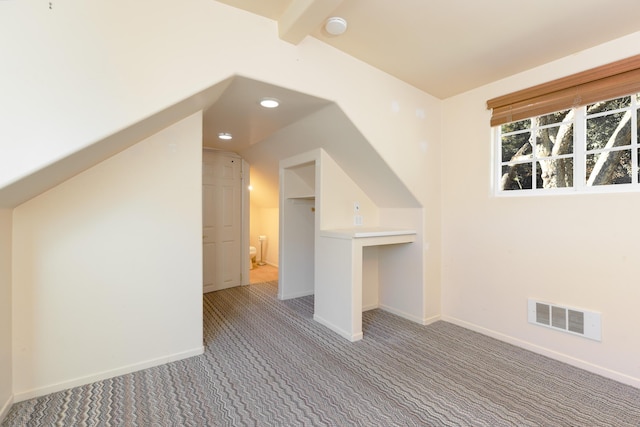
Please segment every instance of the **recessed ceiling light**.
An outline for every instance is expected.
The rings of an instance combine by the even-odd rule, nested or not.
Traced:
[[[229,133],[226,132],[222,132],[218,134],[218,138],[222,140],[230,140],[232,139],[232,135]]]
[[[265,108],[275,108],[279,106],[280,105],[280,101],[278,99],[274,98],[264,98],[260,100],[260,105]]]
[[[331,35],[337,36],[343,34],[347,28],[347,24],[346,20],[340,17],[331,17],[326,20],[325,26],[325,30]]]

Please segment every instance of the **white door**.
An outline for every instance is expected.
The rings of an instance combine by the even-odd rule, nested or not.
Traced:
[[[241,255],[242,219],[242,159],[230,153],[220,153],[204,150],[203,155],[203,292],[210,292],[240,285],[242,268]]]

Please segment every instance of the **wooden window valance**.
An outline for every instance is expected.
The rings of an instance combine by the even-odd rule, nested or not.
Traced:
[[[507,123],[592,103],[634,93],[640,92],[640,54],[632,57],[575,74],[495,98],[487,101],[487,108],[492,109],[491,126],[495,126]]]

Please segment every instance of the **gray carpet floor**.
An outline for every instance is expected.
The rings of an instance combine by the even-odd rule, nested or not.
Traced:
[[[421,326],[380,310],[365,312],[363,322],[364,340],[352,344],[312,320],[313,297],[278,302],[275,282],[230,289],[204,295],[204,331],[206,351],[203,355],[15,404],[2,425],[11,426],[591,426],[640,426],[640,390],[610,380],[444,322]]]

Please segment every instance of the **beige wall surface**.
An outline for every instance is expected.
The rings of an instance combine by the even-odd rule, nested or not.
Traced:
[[[321,193],[316,197],[321,200],[322,206],[315,212],[320,215],[319,230],[329,229],[350,228],[354,226],[354,202],[358,202],[360,207],[359,214],[363,218],[362,226],[371,227],[379,226],[379,209],[375,204],[335,161],[328,153],[322,151],[321,155],[320,182],[318,186]]]
[[[442,308],[444,318],[474,329],[640,387],[640,342],[637,338],[636,325],[640,324],[638,273],[640,230],[635,224],[635,214],[640,208],[640,193],[596,194],[517,197],[496,197],[492,195],[492,157],[493,144],[486,101],[494,97],[640,53],[640,32],[452,98],[443,101],[443,164],[442,171],[443,217]],[[527,298],[534,298],[562,305],[602,312],[602,343],[537,326],[527,323]]]
[[[250,239],[251,245],[256,247],[257,253],[257,261],[261,260],[259,235],[265,235],[267,239],[263,242],[264,254],[264,262],[278,267],[279,259],[279,208],[252,208],[251,213],[252,217],[251,234]],[[256,217],[256,222],[254,222],[254,214]]]
[[[278,39],[277,22],[210,0],[186,0],[179,3],[168,0],[89,2],[73,0],[49,9],[48,5],[28,2],[13,2],[1,5],[0,24],[2,34],[13,35],[20,43],[3,45],[2,56],[13,64],[0,84],[5,102],[0,103],[0,113],[9,119],[0,131],[0,150],[7,155],[0,158],[0,187],[40,169],[68,153],[74,152],[236,74],[334,101],[339,105],[362,133],[422,202],[430,201],[429,187],[423,185],[428,178],[437,179],[437,171],[423,168],[431,146],[439,145],[440,103],[438,99],[308,36],[297,46]]]
[[[12,235],[12,209],[0,209],[0,423],[8,410],[13,397],[12,388],[12,322],[11,318],[12,314],[11,261],[12,257],[11,253]]]
[[[256,260],[260,261],[260,243],[257,236],[264,235],[268,237],[264,244],[264,261],[271,265],[278,266],[279,260],[279,209],[277,208],[278,194],[278,189],[267,185],[260,169],[252,167],[250,178],[253,189],[250,193],[250,222],[249,239],[250,245],[256,247],[257,251]],[[271,206],[269,200],[276,200],[275,206]]]
[[[15,208],[13,226],[13,385],[16,401],[200,353],[202,346],[201,170],[201,140],[202,114],[198,113],[171,126],[43,194]]]
[[[1,2],[0,33],[20,42],[1,45],[2,57],[12,64],[0,81],[4,102],[0,103],[0,114],[8,120],[0,130],[0,188],[35,172],[68,154],[93,145],[98,146],[105,138],[216,84],[233,75],[239,75],[334,101],[425,208],[423,240],[431,248],[425,252],[425,287],[439,289],[440,241],[440,145],[441,103],[438,99],[310,37],[296,46],[278,39],[277,22],[210,0],[85,2],[73,0],[52,6],[30,2]],[[37,172],[29,182],[35,186],[48,183],[44,174],[39,184]],[[439,316],[439,306],[428,315]]]
[[[492,145],[486,99],[639,53],[640,38],[638,34],[580,53],[441,102],[435,98],[309,37],[297,46],[278,40],[276,22],[209,0],[88,2],[73,0],[48,6],[46,2],[0,2],[0,35],[18,42],[1,44],[0,56],[13,66],[3,69],[0,138],[0,188],[211,86],[236,74],[335,101],[425,208],[423,214],[424,311],[432,320],[440,314],[439,292],[442,288],[442,311],[449,320],[640,386],[640,344],[630,336],[639,319],[633,303],[640,297],[634,272],[638,235],[630,218],[640,205],[637,194],[510,198],[494,198],[491,190]],[[184,332],[198,320],[187,315],[183,325],[170,323],[159,311],[180,305],[193,316],[192,292],[175,293],[168,280],[179,276],[201,293],[200,221],[193,221],[196,203],[200,203],[199,177],[191,176],[199,154],[180,160],[178,169],[167,168],[159,149],[146,141],[17,208],[13,228],[14,391],[24,396],[55,384],[68,384],[77,378],[175,353],[180,348],[190,348],[197,337]],[[526,299],[530,297],[603,312],[603,340],[601,344],[526,324]],[[124,356],[105,352],[96,357],[77,345],[77,335],[92,332],[98,350],[108,343],[121,347],[138,342],[142,334],[164,328],[179,342],[153,341],[144,351]],[[126,156],[145,158],[134,174]],[[197,179],[196,195],[179,187]],[[149,280],[163,279],[157,284],[150,293]],[[124,310],[124,316],[116,315],[114,306]],[[153,169],[144,181],[140,173]],[[55,369],[55,362],[72,357]],[[5,217],[0,226],[11,228]],[[2,295],[9,292],[0,281]],[[86,301],[105,301],[93,306]]]

